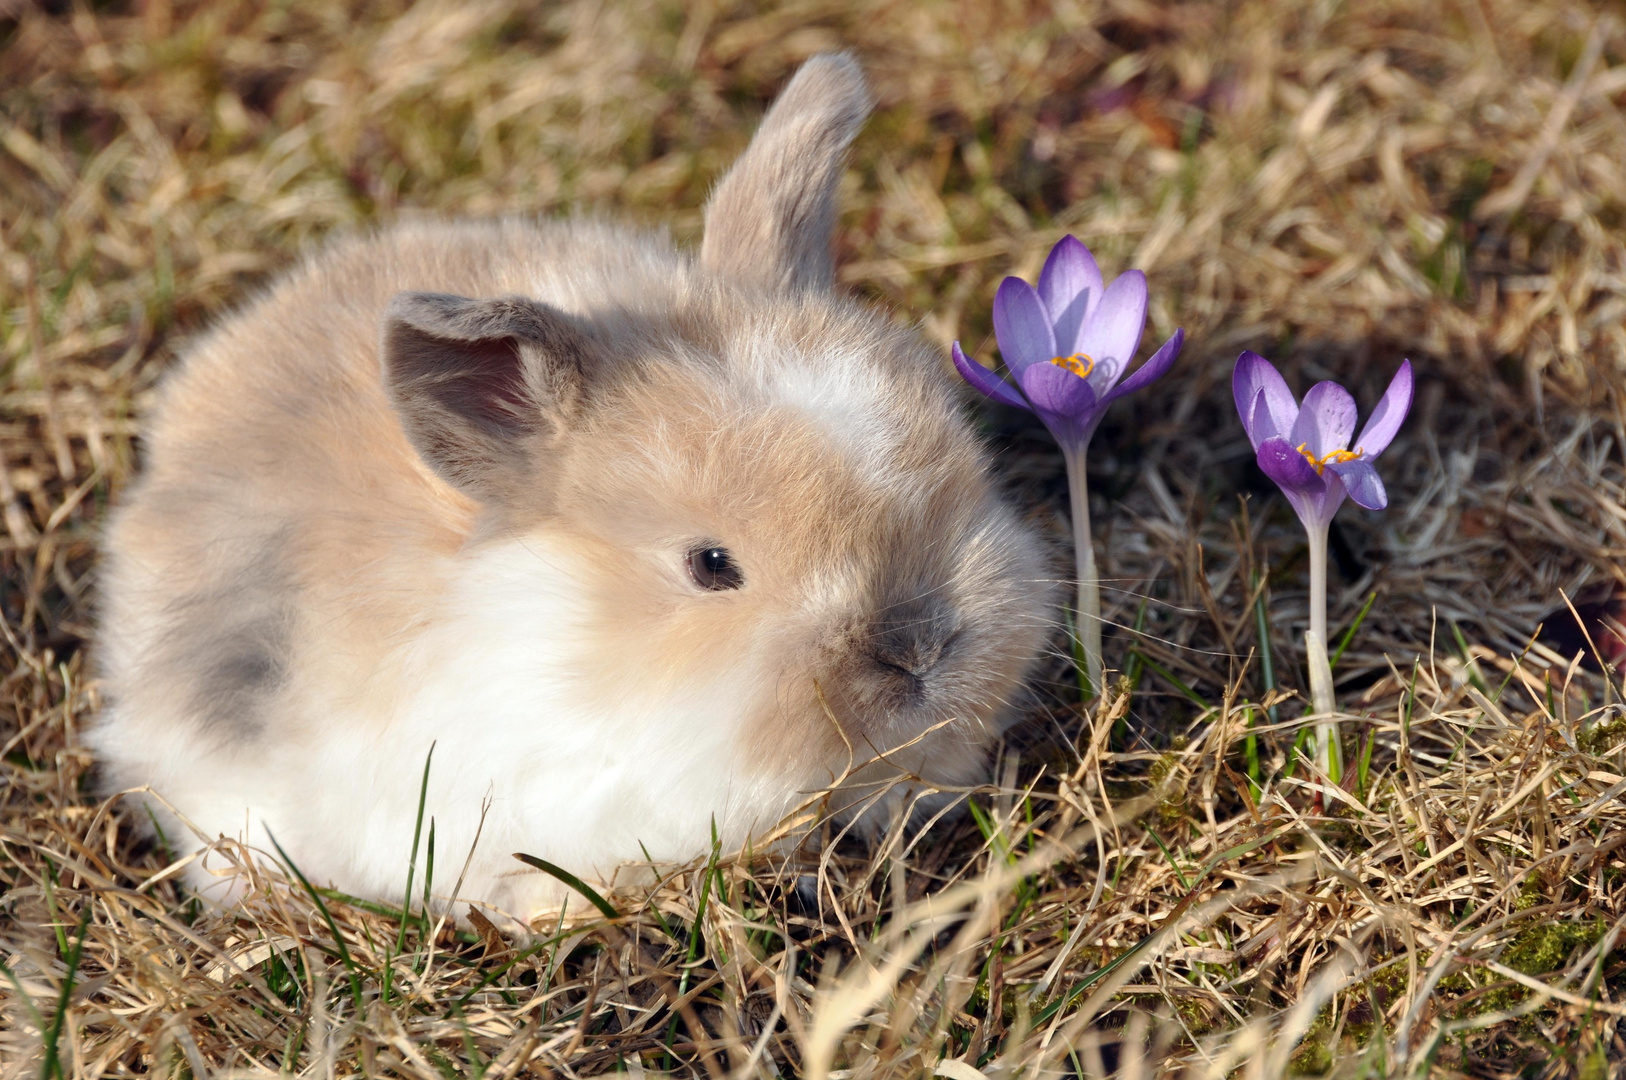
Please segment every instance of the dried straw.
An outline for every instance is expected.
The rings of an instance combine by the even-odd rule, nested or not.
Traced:
[[[1586,585],[1626,581],[1626,262],[1621,227],[1626,199],[1626,34],[1617,18],[1580,0],[1057,2],[810,0],[784,5],[559,2],[58,3],[0,2],[0,900],[0,1077],[170,1075],[569,1076],[611,1071],[864,1078],[1164,1074],[1620,1075],[1626,1007],[1626,729],[1617,688],[1532,639],[1543,619]],[[861,53],[882,105],[855,150],[840,238],[845,284],[988,356],[991,293],[1004,273],[1031,274],[1061,232],[1077,232],[1111,272],[1138,265],[1153,282],[1152,332],[1188,329],[1180,374],[1115,409],[1091,457],[1110,629],[1107,658],[1129,677],[1091,716],[1075,708],[1060,654],[969,813],[879,841],[673,871],[658,885],[523,942],[411,922],[398,956],[399,913],[312,895],[262,866],[242,906],[207,909],[180,892],[161,849],[136,847],[122,814],[83,795],[97,691],[88,663],[97,523],[135,467],[137,421],[161,372],[186,339],[329,231],[426,213],[617,212],[695,237],[704,195],[796,62],[843,43]],[[1337,668],[1352,779],[1317,811],[1303,767],[1287,768],[1302,714],[1303,536],[1257,473],[1229,406],[1228,366],[1243,346],[1280,360],[1299,385],[1334,376],[1371,402],[1402,355],[1419,364],[1419,404],[1384,465],[1392,509],[1340,518],[1332,599],[1335,628],[1377,597]],[[1060,456],[1023,417],[987,414],[1009,483],[1043,525],[1065,541]]]

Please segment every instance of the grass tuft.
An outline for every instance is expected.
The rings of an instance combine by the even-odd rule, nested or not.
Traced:
[[[958,1076],[1528,1076],[1601,1079],[1626,1056],[1620,923],[1626,906],[1626,727],[1617,686],[1545,646],[1535,629],[1592,585],[1617,582],[1626,540],[1626,244],[1626,26],[1587,0],[1109,3],[865,0],[795,4],[477,0],[162,0],[78,4],[0,1],[0,1079],[293,1074],[415,1078],[585,1076],[611,1071],[845,1080]],[[130,810],[93,801],[83,732],[101,705],[91,657],[97,535],[108,509],[137,474],[139,420],[178,351],[326,235],[421,214],[612,214],[666,226],[693,244],[705,198],[779,87],[811,51],[854,47],[881,105],[855,146],[837,236],[843,287],[992,360],[991,299],[1005,274],[1031,277],[1063,231],[1087,241],[1109,273],[1147,272],[1151,339],[1188,332],[1177,374],[1115,405],[1091,446],[1111,693],[1081,712],[1072,643],[1060,633],[987,784],[927,829],[732,858],[721,850],[624,895],[585,892],[592,921],[549,920],[528,943],[436,922],[450,875],[436,873],[432,817],[404,897],[351,899],[264,863],[229,909],[185,895]],[[1300,754],[1307,576],[1299,524],[1257,470],[1230,403],[1229,368],[1242,347],[1272,356],[1299,390],[1333,377],[1372,403],[1403,355],[1419,372],[1415,411],[1381,462],[1390,509],[1339,516],[1330,593],[1350,776],[1319,803]],[[1009,490],[1061,548],[1067,541],[1062,460],[1035,421],[976,405]]]

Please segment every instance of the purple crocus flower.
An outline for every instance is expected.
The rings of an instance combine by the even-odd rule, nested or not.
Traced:
[[[1324,718],[1316,723],[1316,762],[1321,771],[1336,784],[1341,777],[1342,765],[1332,676],[1328,653],[1326,562],[1329,525],[1346,496],[1370,510],[1387,506],[1387,493],[1373,463],[1394,438],[1410,407],[1415,382],[1409,361],[1404,361],[1351,448],[1358,410],[1350,392],[1330,380],[1311,387],[1300,405],[1277,369],[1261,355],[1244,350],[1233,373],[1233,397],[1261,469],[1281,488],[1306,529],[1309,551],[1310,589],[1306,646],[1313,711]]]
[[[1352,447],[1358,406],[1346,388],[1330,381],[1317,384],[1306,393],[1301,407],[1277,369],[1261,355],[1246,351],[1238,358],[1233,377],[1234,399],[1261,469],[1277,483],[1310,532],[1324,531],[1347,495],[1360,506],[1376,510],[1387,506],[1387,493],[1373,463],[1392,440],[1409,410],[1415,382],[1409,361],[1404,361]]]
[[[1167,371],[1183,344],[1183,330],[1178,330],[1138,370],[1124,379],[1144,331],[1148,293],[1144,273],[1131,269],[1106,286],[1093,256],[1083,244],[1069,234],[1054,246],[1034,288],[1017,277],[1006,277],[995,296],[993,318],[998,344],[1015,386],[966,356],[957,341],[952,348],[953,363],[969,384],[994,401],[1035,412],[1069,455],[1085,448],[1108,406],[1119,397],[1148,385]]]
[[[1086,697],[1098,694],[1103,686],[1099,585],[1090,533],[1085,461],[1086,448],[1108,406],[1119,397],[1150,384],[1169,369],[1183,344],[1183,330],[1178,330],[1139,369],[1125,378],[1144,331],[1148,295],[1145,277],[1138,269],[1124,273],[1107,286],[1090,251],[1074,237],[1066,236],[1054,246],[1034,288],[1018,278],[1006,277],[995,296],[993,318],[999,348],[1014,379],[1014,385],[965,356],[957,341],[951,350],[955,366],[972,386],[996,401],[1036,413],[1063,449],[1069,483],[1079,587],[1076,625],[1085,662]]]

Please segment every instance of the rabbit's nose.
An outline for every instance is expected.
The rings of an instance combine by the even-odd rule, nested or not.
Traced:
[[[942,661],[958,629],[958,620],[952,608],[940,602],[909,601],[886,608],[872,624],[868,651],[875,663],[918,682]]]

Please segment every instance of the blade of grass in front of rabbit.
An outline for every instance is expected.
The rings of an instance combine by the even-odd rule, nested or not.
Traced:
[[[664,933],[675,942],[679,939],[676,933],[655,904],[658,887],[665,884],[655,867],[655,862],[643,841],[639,840],[639,847],[646,861],[650,864],[652,875],[656,880],[656,887],[649,890],[646,900],[646,906],[657,921]]]
[[[431,816],[428,836],[426,842],[426,861],[423,894],[423,912],[421,926],[427,927],[431,916],[432,886],[434,875],[435,841],[435,818]]]
[[[331,914],[321,897],[298,867],[281,846],[270,827],[266,825],[266,832],[282,861],[300,883],[315,904],[334,937],[336,948],[349,980],[353,1001],[358,1019],[364,1014],[360,979],[357,968]]]
[[[717,857],[720,853],[721,845],[714,814],[711,820],[712,860],[713,904],[719,903],[726,907],[731,907],[731,900],[727,889],[722,867]],[[728,962],[727,953],[723,943],[724,939],[720,937],[716,947],[718,963],[725,966]]]
[[[560,881],[584,897],[610,920],[620,919],[620,913],[599,893],[577,876],[546,860],[524,853],[513,853],[514,858],[546,873]]]
[[[465,1007],[472,998],[517,965],[547,949],[554,948],[582,931],[578,928],[568,931],[557,932],[554,936],[531,944],[483,976],[475,985],[449,1006],[446,1017],[451,1017],[455,1011]],[[562,907],[560,915],[560,926],[563,922],[564,911]]]
[[[381,999],[387,1004],[390,998],[394,956],[402,954],[404,948],[413,892],[413,882],[419,848],[427,791],[427,786],[435,745],[433,741],[427,753],[420,786],[420,797],[418,802],[413,839],[402,909],[403,917],[400,923],[393,951],[386,952],[381,991]],[[425,920],[428,915],[426,890]]]
[[[565,908],[561,907],[558,917],[553,938],[554,944],[549,952],[547,967],[544,976],[538,985],[538,993],[546,994],[550,986],[559,962],[559,946],[563,938],[562,932],[565,916]],[[543,1004],[540,1014],[545,1017],[547,1005]]]
[[[671,1049],[675,1040],[678,1017],[677,1005],[686,994],[693,967],[697,957],[703,931],[703,922],[707,909],[710,889],[720,850],[713,818],[713,843],[711,852],[702,875],[700,896],[697,904],[695,918],[691,926],[686,962],[680,977],[676,998],[671,1004],[672,1014],[665,1042],[668,1064],[675,1065]]]
[[[421,975],[425,971],[432,955],[433,939],[438,937],[441,921],[431,922],[432,908],[432,886],[434,875],[435,835],[435,818],[431,816],[428,836],[426,842],[426,864],[423,891],[423,914],[419,917],[420,948],[412,967],[415,973]],[[452,910],[450,902],[446,911]]]

